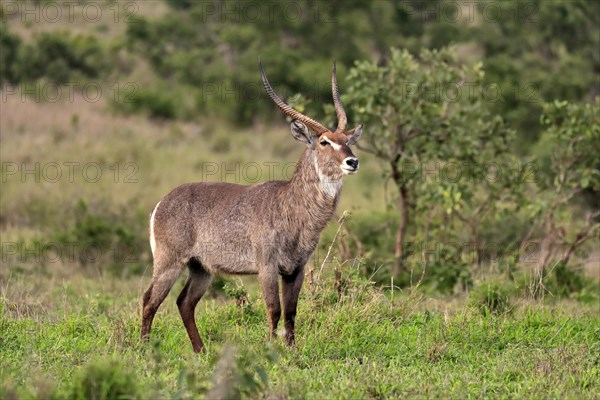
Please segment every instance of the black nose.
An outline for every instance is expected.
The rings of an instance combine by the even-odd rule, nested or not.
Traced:
[[[358,159],[354,158],[349,158],[346,160],[346,164],[354,169],[357,169],[359,164],[359,163]]]

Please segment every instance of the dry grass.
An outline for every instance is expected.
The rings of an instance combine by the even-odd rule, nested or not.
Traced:
[[[182,183],[207,180],[225,180],[245,184],[245,178],[255,179],[245,168],[250,163],[258,163],[262,174],[256,181],[289,176],[303,148],[288,135],[286,126],[269,127],[258,132],[253,129],[240,129],[206,120],[198,122],[164,121],[152,120],[142,116],[128,116],[116,113],[108,106],[105,98],[97,102],[89,102],[77,92],[71,102],[68,98],[61,102],[46,102],[20,93],[4,92],[5,100],[1,105],[0,128],[2,132],[0,156],[4,163],[10,163],[19,170],[14,174],[3,176],[3,190],[0,196],[2,207],[2,223],[5,229],[12,224],[18,224],[28,210],[27,205],[42,202],[44,207],[58,212],[62,208],[69,208],[77,198],[91,199],[120,207],[148,210],[171,189]],[[363,206],[384,208],[383,199],[379,205],[370,201],[372,197],[382,199],[382,186],[372,177],[380,175],[377,163],[365,156],[361,162],[361,174],[348,178],[341,206],[342,210]],[[50,163],[57,163],[62,173],[61,178],[54,182],[56,168],[48,168],[49,179],[44,179],[43,171]],[[215,175],[203,170],[207,162],[218,169]],[[229,143],[225,151],[214,150],[219,143]],[[40,176],[22,173],[37,167]],[[95,183],[96,165],[100,167],[101,178]],[[278,163],[271,174],[267,162]],[[72,182],[68,163],[76,163],[72,170]]]
[[[45,2],[19,1],[3,2],[2,6],[6,13],[6,20],[11,31],[17,34],[27,42],[40,33],[68,30],[72,35],[92,35],[100,37],[104,40],[117,38],[123,36],[132,18],[139,17],[150,19],[157,19],[162,17],[168,12],[168,7],[164,2],[155,0],[119,1],[113,3],[97,0],[82,2],[56,2],[50,5]]]

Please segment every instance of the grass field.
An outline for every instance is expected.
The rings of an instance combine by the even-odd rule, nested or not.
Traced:
[[[184,282],[179,281],[155,319],[152,342],[144,347],[139,342],[139,297],[148,279],[115,280],[107,277],[78,275],[68,280],[44,281],[50,274],[31,276],[16,273],[3,281],[0,329],[0,352],[2,379],[0,398],[88,398],[93,392],[97,398],[193,398],[199,394],[213,397],[286,398],[554,398],[595,399],[600,393],[600,320],[596,307],[572,302],[562,302],[544,305],[522,302],[506,313],[481,313],[469,297],[437,300],[423,298],[417,289],[396,293],[394,298],[356,277],[351,266],[342,273],[342,289],[336,292],[331,276],[305,289],[300,302],[297,347],[288,351],[279,341],[268,341],[264,306],[249,278],[247,301],[237,302],[217,292],[202,300],[197,311],[199,329],[209,350],[205,355],[193,353],[175,305],[176,294]]]
[[[151,274],[151,262],[145,236],[147,213],[164,194],[180,183],[201,180],[245,180],[242,173],[225,174],[239,163],[280,162],[275,177],[283,177],[285,163],[295,161],[302,150],[283,125],[236,131],[220,123],[155,122],[144,117],[115,114],[104,103],[93,104],[77,99],[70,104],[23,101],[18,95],[3,103],[1,160],[17,167],[15,174],[3,170],[1,201],[2,265],[0,272],[0,399],[54,398],[198,398],[295,398],[553,398],[592,399],[600,397],[600,320],[598,304],[561,300],[531,301],[519,296],[506,308],[494,313],[486,307],[485,291],[435,299],[415,287],[402,291],[376,288],[357,273],[358,265],[333,260],[321,278],[304,288],[299,306],[297,347],[290,350],[268,340],[266,316],[254,278],[228,279],[236,290],[213,290],[197,307],[198,326],[208,348],[207,354],[194,355],[174,303],[184,281],[180,280],[155,319],[152,342],[146,346],[139,345],[140,299]],[[142,221],[130,230],[143,240],[142,271],[121,274],[102,262],[86,266],[48,254],[36,263],[36,243],[42,245],[73,224],[77,202],[83,198],[91,209],[126,222]],[[364,217],[386,209],[383,180],[377,162],[361,153],[361,174],[347,178],[339,210],[353,210]],[[103,177],[94,183],[81,167],[87,163],[98,164]],[[64,168],[59,180],[43,169],[55,162]],[[212,177],[202,176],[206,163],[218,163],[220,171]],[[319,248],[326,248],[337,225],[332,222]],[[135,163],[135,181],[126,182],[126,164]],[[72,180],[68,174],[67,163],[79,163]],[[120,175],[115,178],[114,164],[118,162]],[[341,267],[341,278],[332,272]],[[25,173],[37,167],[38,174]]]
[[[306,282],[299,305],[296,348],[286,349],[281,340],[269,341],[265,309],[254,278],[230,278],[215,285],[197,307],[198,326],[208,350],[206,354],[194,354],[174,302],[184,283],[180,279],[155,318],[151,342],[143,346],[139,341],[140,299],[151,277],[151,260],[147,238],[147,215],[161,197],[180,184],[193,181],[223,181],[246,183],[289,177],[303,146],[293,140],[286,125],[261,125],[241,129],[204,116],[182,120],[158,120],[116,109],[110,86],[104,86],[101,102],[85,100],[79,92],[55,102],[37,98],[42,84],[37,85],[38,93],[1,92],[0,141],[2,184],[0,202],[0,400],[64,398],[85,399],[207,398],[328,399],[433,398],[600,399],[600,308],[595,293],[588,302],[553,298],[532,300],[520,292],[499,306],[482,282],[475,282],[474,292],[442,296],[415,285],[403,290],[391,285],[377,287],[365,278],[365,261],[349,263],[334,253],[322,276]],[[394,222],[394,184],[386,185],[382,164],[359,149],[360,173],[346,179],[337,215],[350,210],[353,218],[370,223],[369,229],[383,237]],[[111,263],[109,256],[86,264],[67,254],[66,240],[89,229],[91,234],[106,233],[95,241],[110,240],[124,228],[140,248],[135,263]],[[150,67],[133,56],[121,55],[132,76],[119,75],[119,81],[152,87],[157,79]],[[38,32],[63,29],[65,24],[21,24],[14,18],[10,27],[28,42]],[[119,38],[127,27],[106,20],[94,26],[97,36]],[[325,231],[318,249],[321,256],[326,252],[338,226],[334,221]],[[161,19],[167,5],[140,7],[140,15]],[[581,268],[597,281],[600,274],[597,258]],[[392,251],[379,241],[379,247],[364,250],[383,259]],[[75,33],[90,31],[84,20],[68,26]],[[82,220],[76,215],[84,203],[89,213]],[[318,267],[323,257],[317,256],[310,263]]]

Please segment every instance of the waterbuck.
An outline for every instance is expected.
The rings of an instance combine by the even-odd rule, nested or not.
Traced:
[[[197,304],[208,288],[214,274],[258,274],[270,324],[270,335],[274,338],[281,313],[279,290],[279,276],[281,276],[285,331],[284,335],[287,345],[294,345],[294,326],[299,293],[303,282],[305,265],[317,246],[321,232],[332,217],[339,199],[343,176],[357,172],[360,163],[349,148],[361,136],[362,124],[346,132],[347,119],[339,96],[334,62],[332,74],[332,92],[339,126],[334,131],[293,109],[279,98],[270,85],[259,61],[260,72],[266,92],[279,109],[292,118],[291,135],[306,146],[290,181],[271,181],[247,186],[227,183],[192,183],[179,186],[163,198],[152,211],[149,224],[150,243],[154,261],[152,282],[143,297],[141,336],[145,339],[149,338],[152,322],[158,308],[185,267],[189,268],[189,276],[176,302],[195,353],[205,349],[195,322],[194,311]]]

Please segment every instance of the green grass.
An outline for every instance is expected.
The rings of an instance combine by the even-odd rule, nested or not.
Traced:
[[[337,292],[329,266],[314,288],[305,285],[300,303],[296,348],[286,349],[280,340],[268,341],[265,311],[254,278],[242,278],[251,300],[240,308],[234,300],[215,290],[200,302],[196,313],[200,331],[209,352],[194,355],[174,302],[184,283],[180,279],[155,319],[151,344],[139,343],[140,299],[148,284],[151,262],[146,237],[147,214],[160,198],[182,182],[213,180],[247,183],[238,168],[253,162],[263,166],[261,181],[268,179],[266,163],[279,162],[272,172],[281,179],[284,167],[297,160],[304,147],[291,138],[288,125],[256,123],[252,128],[239,128],[200,116],[184,121],[167,121],[122,113],[112,101],[112,77],[100,103],[85,101],[80,94],[61,102],[37,101],[31,96],[9,95],[2,104],[0,160],[18,168],[15,175],[3,170],[0,194],[0,232],[3,246],[18,244],[18,254],[2,253],[0,265],[0,399],[238,398],[307,399],[352,398],[551,398],[600,399],[600,314],[595,292],[588,303],[548,299],[536,303],[505,292],[506,286],[477,287],[468,295],[425,298],[416,288],[392,294],[375,288],[344,265],[341,295]],[[393,235],[380,233],[391,226],[394,187],[383,176],[384,166],[372,156],[357,149],[362,167],[358,175],[346,178],[338,212],[353,210],[352,227],[374,238],[364,243],[367,251],[383,258],[392,247]],[[40,255],[34,246],[47,244],[72,231],[81,199],[91,210],[83,231],[93,234],[124,226],[142,248],[134,266],[106,262],[83,266],[67,259],[34,261],[28,254]],[[119,61],[128,67],[118,73],[119,85],[136,82],[142,89],[155,87],[158,77],[144,61],[126,52]],[[24,24],[14,17],[8,23],[27,43],[39,32],[67,29],[74,33],[90,34],[89,24],[79,18],[71,24]],[[122,37],[127,24],[110,23],[113,14],[107,2],[96,34],[103,39]],[[59,164],[63,175],[56,181],[23,172],[53,164]],[[152,19],[164,16],[167,5],[141,3],[139,14]],[[91,163],[101,168],[101,179],[91,183],[81,168]],[[319,250],[326,250],[338,226],[334,223],[324,232]],[[218,173],[205,179],[208,163],[218,166]],[[179,97],[184,88],[175,86],[168,100]],[[67,164],[78,163],[71,181]],[[184,107],[190,99],[179,99]]]
[[[223,294],[200,301],[197,311],[199,329],[208,349],[207,354],[194,355],[174,302],[183,282],[179,281],[156,317],[150,345],[139,344],[139,301],[148,284],[151,265],[145,240],[140,264],[144,275],[109,273],[105,263],[83,267],[67,260],[35,262],[20,255],[4,254],[0,271],[0,398],[116,398],[191,398],[204,397],[295,398],[482,398],[599,398],[600,322],[597,303],[551,302],[530,303],[525,300],[497,308],[489,291],[473,292],[470,298],[423,299],[417,291],[383,293],[345,271],[342,297],[334,288],[329,268],[317,288],[304,287],[298,317],[298,347],[290,350],[268,340],[265,312],[253,278],[244,278],[252,303],[241,308]],[[223,124],[150,121],[144,118],[113,115],[103,107],[82,102],[70,103],[67,112],[62,104],[4,103],[10,119],[0,121],[9,134],[2,137],[1,160],[31,167],[35,163],[95,162],[102,166],[104,177],[97,183],[85,183],[79,169],[72,183],[65,176],[55,184],[8,175],[0,193],[3,243],[23,243],[19,251],[31,249],[36,241],[46,243],[72,224],[79,199],[84,199],[95,215],[119,218],[120,223],[144,222],[128,227],[138,237],[146,236],[146,214],[161,197],[178,184],[202,179],[202,163],[294,162],[303,148],[291,138],[287,127],[235,131]],[[355,217],[372,220],[374,212],[385,210],[381,166],[361,152],[361,173],[346,180],[339,211],[356,208]],[[114,181],[110,166],[135,162],[137,183]],[[327,248],[338,226],[333,222],[320,243]],[[498,312],[482,312],[488,303]]]
[[[455,302],[425,300],[415,291],[397,294],[394,299],[360,279],[350,278],[341,297],[332,288],[333,282],[326,280],[313,289],[304,287],[298,318],[298,346],[288,351],[279,341],[268,341],[264,307],[254,285],[250,285],[250,305],[242,308],[223,296],[201,300],[197,310],[198,325],[208,349],[206,354],[194,355],[174,303],[181,281],[176,286],[157,315],[150,345],[139,344],[139,295],[145,283],[138,280],[120,281],[77,274],[71,280],[40,291],[32,290],[27,281],[36,277],[10,278],[4,283],[0,322],[1,398],[12,395],[18,398],[74,397],[85,398],[91,381],[107,399],[121,396],[175,398],[214,395],[222,382],[232,396],[290,398],[449,398],[597,398],[600,393],[600,323],[597,307],[563,302],[552,304],[521,304],[509,313],[484,315],[461,299]],[[233,355],[221,357],[225,349]]]

